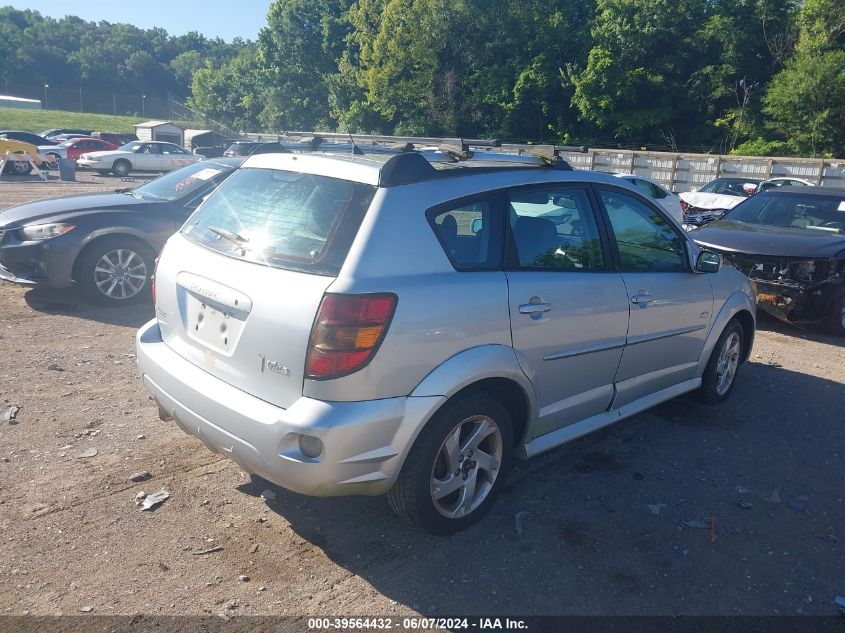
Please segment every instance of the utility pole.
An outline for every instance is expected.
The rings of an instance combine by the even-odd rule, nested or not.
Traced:
[[[82,86],[80,83],[79,90],[80,108],[80,112],[84,112],[83,105],[83,97]]]
[[[113,91],[113,114],[117,115],[116,102],[116,95],[114,89]]]
[[[141,95],[142,99],[142,117],[145,118],[145,103],[146,95],[144,94]]]
[[[44,88],[44,110],[48,109],[47,100],[47,91],[50,85],[45,83],[43,86]]]

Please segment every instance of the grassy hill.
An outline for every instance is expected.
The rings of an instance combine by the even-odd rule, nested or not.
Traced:
[[[137,117],[95,114],[50,110],[32,110],[9,108],[0,108],[0,129],[28,131],[38,133],[49,128],[72,127],[88,129],[95,131],[124,132],[134,133],[134,125],[144,120]]]

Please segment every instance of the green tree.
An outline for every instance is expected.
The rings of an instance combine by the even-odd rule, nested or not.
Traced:
[[[793,151],[814,156],[827,154],[845,156],[845,41],[845,6],[840,0],[807,0],[802,9],[800,19],[800,36],[794,55],[771,82],[764,100],[768,127],[785,141],[787,146]]]
[[[331,125],[328,78],[336,73],[345,35],[344,30],[346,23],[343,19],[349,2],[345,0],[275,0],[269,9],[267,26],[259,33],[259,59],[268,83],[267,104],[261,117],[264,123],[274,129],[312,129]]]
[[[261,67],[257,50],[254,46],[246,49],[239,55],[220,68],[216,68],[208,61],[206,66],[194,72],[192,87],[193,94],[189,101],[190,105],[212,119],[224,122],[242,130],[252,130],[261,129],[261,116],[266,104],[266,84],[264,71]]]

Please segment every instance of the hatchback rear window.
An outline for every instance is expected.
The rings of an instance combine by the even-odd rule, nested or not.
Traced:
[[[214,192],[183,227],[182,232],[188,239],[226,255],[274,267],[332,275],[338,273],[375,192],[375,187],[333,178],[280,170],[249,168],[237,171]]]

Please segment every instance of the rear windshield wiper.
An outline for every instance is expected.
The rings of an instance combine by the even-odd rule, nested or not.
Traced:
[[[209,226],[208,229],[218,235],[238,245],[241,245],[249,242],[249,239],[237,233],[219,227]]]

